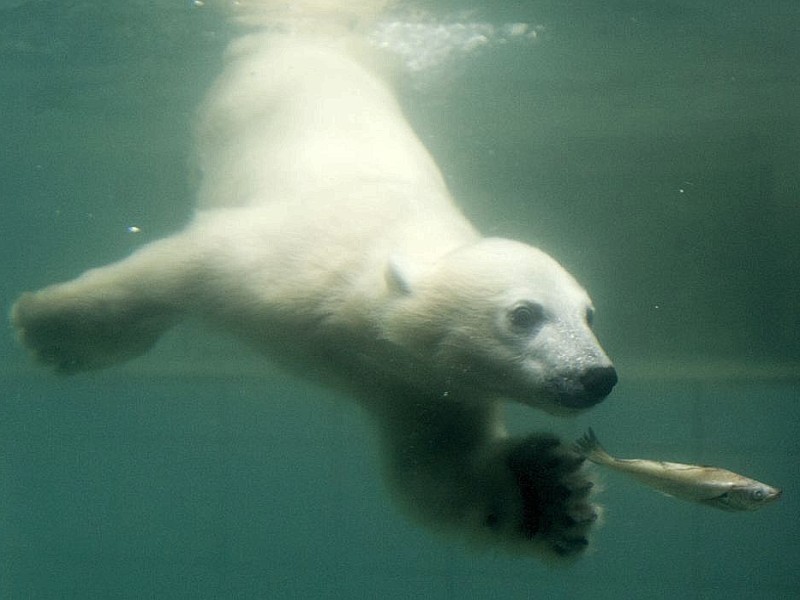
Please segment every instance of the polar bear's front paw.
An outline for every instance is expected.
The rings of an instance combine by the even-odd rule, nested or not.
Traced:
[[[589,531],[600,515],[600,508],[588,501],[593,484],[582,468],[583,458],[553,435],[536,435],[515,444],[507,456],[507,465],[515,479],[521,496],[522,506],[518,532],[525,538],[539,542],[547,553],[564,558],[576,557],[587,548]]]
[[[141,303],[124,304],[111,292],[101,295],[73,294],[71,285],[55,286],[39,292],[23,294],[12,308],[11,320],[19,339],[31,352],[35,359],[61,373],[71,373],[108,366],[140,354],[153,344],[171,319],[162,309]]]
[[[23,294],[12,308],[11,319],[19,339],[30,351],[36,361],[52,367],[58,372],[69,373],[88,369],[97,364],[102,364],[110,353],[109,342],[114,336],[112,332],[92,310],[91,304],[58,292],[58,287],[39,292]]]

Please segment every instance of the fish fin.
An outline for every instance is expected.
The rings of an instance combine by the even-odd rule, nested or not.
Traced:
[[[592,462],[606,464],[613,462],[614,459],[607,453],[600,443],[595,433],[592,428],[588,428],[585,434],[575,442],[575,450],[581,455]]]
[[[732,505],[730,499],[730,493],[727,491],[719,495],[711,498],[704,499],[697,501],[701,504],[723,510],[733,512],[738,511],[737,507]]]

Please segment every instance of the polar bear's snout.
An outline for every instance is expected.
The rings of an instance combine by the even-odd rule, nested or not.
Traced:
[[[587,324],[574,321],[572,325],[567,325],[562,321],[558,321],[545,328],[532,342],[533,372],[541,376],[542,398],[545,403],[556,409],[561,408],[576,410],[588,409],[602,401],[611,393],[618,380],[617,372],[613,364]],[[578,313],[576,308],[571,312]]]
[[[557,412],[559,408],[563,408],[575,410],[585,410],[601,402],[610,394],[618,379],[615,368],[609,364],[600,366],[595,365],[585,367],[579,370],[573,370],[555,375],[545,380],[542,386],[540,399]]]
[[[616,369],[612,366],[600,367],[591,368],[581,376],[581,382],[587,393],[597,397],[600,401],[609,394],[618,380]]]
[[[575,399],[577,402],[577,407],[588,407],[600,402],[609,395],[618,380],[616,369],[612,366],[605,366],[603,367],[593,367],[588,369],[579,377],[580,383],[583,389],[583,394],[579,394]]]

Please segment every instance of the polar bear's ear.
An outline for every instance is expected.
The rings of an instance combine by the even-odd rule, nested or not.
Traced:
[[[405,263],[400,257],[393,256],[389,258],[385,275],[387,286],[390,293],[400,295],[410,295],[412,291],[410,280],[411,278],[409,272],[410,270]]]

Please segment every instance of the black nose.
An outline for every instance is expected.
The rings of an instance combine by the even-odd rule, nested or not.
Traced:
[[[584,389],[584,393],[592,397],[596,398],[596,402],[598,402],[607,396],[612,390],[618,380],[616,370],[611,366],[607,367],[596,367],[588,370],[580,376],[580,382]]]

